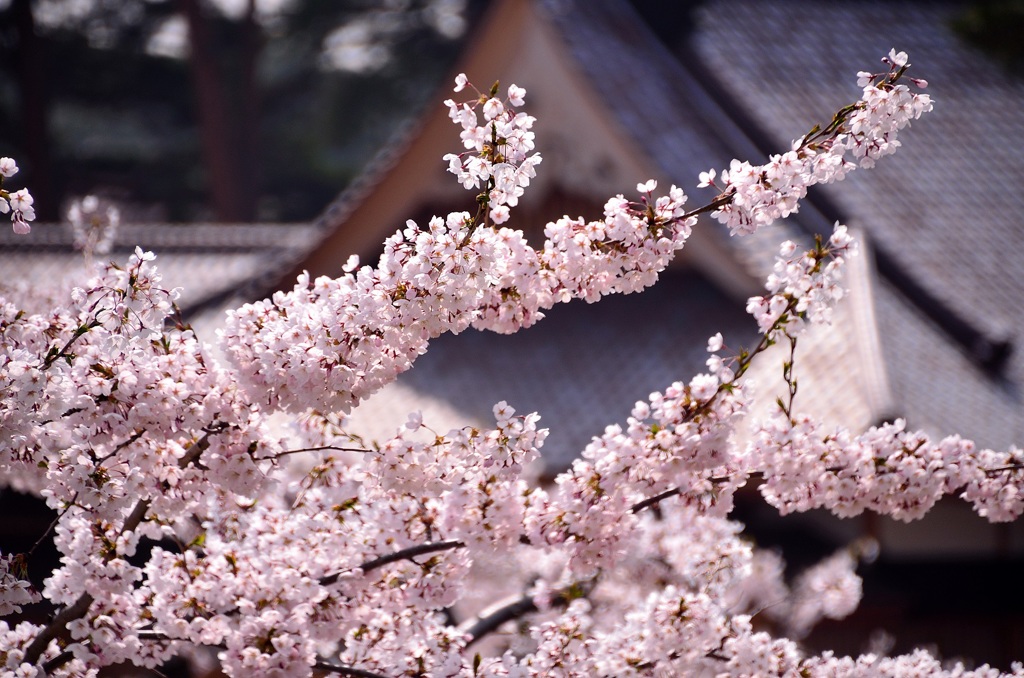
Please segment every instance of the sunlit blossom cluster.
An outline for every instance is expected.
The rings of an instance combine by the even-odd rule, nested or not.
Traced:
[[[896,148],[895,131],[931,105],[899,88],[907,57],[892,52],[889,73],[871,77],[863,100],[841,111],[838,124],[758,169],[735,161],[716,204],[687,213],[681,188],[659,195],[654,180],[637,185],[638,198],[611,197],[598,220],[563,218],[546,226],[542,244],[505,225],[539,163],[521,87],[448,106],[466,149],[445,158],[463,186],[478,192],[478,209],[407,226],[389,238],[375,267],[350,261],[339,278],[301,276],[293,289],[231,311],[219,340],[227,365],[173,316],[176,293],[163,287],[150,254],[137,250],[124,266],[98,267],[91,279],[46,310],[14,291],[0,289],[0,474],[4,486],[38,494],[59,514],[51,534],[62,561],[37,593],[27,581],[32,554],[0,554],[0,616],[45,601],[59,609],[50,622],[0,622],[0,664],[5,676],[95,676],[102,667],[123,663],[155,668],[174,656],[217,661],[227,675],[490,676],[996,676],[998,670],[946,667],[924,650],[900,657],[808,655],[798,641],[820,618],[843,618],[861,598],[856,544],[794,577],[777,554],[754,547],[730,516],[735,492],[755,477],[766,500],[783,513],[824,507],[844,517],[869,510],[907,520],[921,517],[941,495],[960,494],[987,520],[1014,520],[1024,509],[1024,452],[980,450],[956,437],[935,442],[897,422],[858,434],[826,428],[796,411],[795,388],[768,419],[752,421],[747,369],[771,343],[795,340],[808,324],[827,323],[842,294],[841,272],[855,245],[843,225],[807,251],[785,242],[764,294],[747,304],[761,332],[757,346],[733,354],[720,333],[708,339],[707,371],[673,383],[636,404],[624,425],[610,425],[550,484],[537,483],[532,469],[547,435],[536,414],[521,414],[499,401],[487,426],[435,431],[418,411],[392,437],[368,442],[345,428],[345,414],[409,367],[442,333],[475,329],[509,333],[530,327],[556,303],[634,292],[651,285],[688,238],[698,212],[713,211],[739,233],[794,211],[807,186],[837,178],[848,169],[847,149],[864,165]],[[293,415],[295,427],[272,435],[266,421],[279,410]],[[473,86],[459,75],[456,92]],[[4,176],[17,165],[1,159]]]
[[[904,521],[919,519],[945,494],[958,494],[971,503],[978,513],[994,523],[1016,520],[1024,511],[1024,501],[1020,489],[1024,452],[1016,448],[1003,452],[976,450],[973,443],[953,435],[933,443],[922,431],[907,431],[903,420],[873,428],[857,436],[845,431],[826,431],[807,416],[792,420],[780,415],[761,423],[751,450],[755,465],[763,470],[765,482],[760,488],[767,501],[784,513],[823,507],[844,518],[869,510]]]
[[[773,340],[783,333],[791,337],[799,336],[807,323],[830,323],[832,308],[846,293],[841,283],[843,267],[848,257],[856,252],[856,244],[845,226],[837,223],[826,247],[819,247],[807,252],[798,252],[795,242],[787,241],[782,244],[773,271],[767,278],[766,289],[770,294],[749,298],[746,311],[753,315],[761,332]]]
[[[508,87],[506,100],[497,98],[497,84],[488,95],[477,92],[477,98],[469,102],[457,103],[449,98],[446,102],[451,120],[462,127],[461,138],[466,151],[462,153],[444,155],[451,173],[455,174],[466,189],[484,189],[483,195],[490,220],[496,224],[505,223],[536,172],[536,166],[542,162],[541,154],[533,152],[535,136],[532,130],[535,118],[515,109],[524,105],[525,90],[513,84]],[[455,92],[461,92],[467,87],[477,90],[463,73],[457,77]]]
[[[581,298],[593,302],[608,294],[636,292],[653,284],[689,236],[694,219],[684,215],[685,194],[673,185],[666,196],[652,197],[656,182],[639,184],[640,199],[634,203],[619,195],[607,201],[601,221],[564,218],[547,225],[542,249],[529,244],[521,230],[483,225],[467,212],[451,212],[446,218],[434,217],[423,230],[412,221],[385,241],[383,254],[375,267],[363,266],[338,278],[301,276],[293,290],[230,312],[221,341],[253,399],[289,410],[350,411],[362,398],[394,379],[426,351],[429,341],[446,332],[458,333],[470,327],[508,334],[533,325],[555,304]]]
[[[908,85],[898,82],[908,66],[906,53],[893,51],[882,61],[889,66],[889,72],[877,75],[861,71],[858,82],[863,88],[862,100],[843,109],[822,129],[817,128],[794,143],[791,151],[773,156],[764,165],[753,165],[747,161],[733,160],[716,183],[717,171],[701,172],[701,186],[716,186],[728,200],[712,214],[715,218],[729,227],[732,233],[752,233],[776,220],[795,213],[810,186],[840,180],[857,166],[869,168],[880,158],[894,152],[901,145],[897,138],[898,131],[933,108],[929,95],[913,92]],[[927,87],[926,80],[910,79],[918,87]]]

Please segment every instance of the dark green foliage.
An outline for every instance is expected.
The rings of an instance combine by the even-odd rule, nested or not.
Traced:
[[[953,23],[954,30],[969,43],[1001,62],[1010,72],[1019,77],[1024,75],[1024,0],[977,0],[969,5]]]

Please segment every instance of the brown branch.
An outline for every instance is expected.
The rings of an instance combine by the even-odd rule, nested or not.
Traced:
[[[458,540],[427,543],[406,548],[365,562],[358,567],[323,577],[319,581],[320,585],[328,586],[337,582],[341,575],[356,569],[360,569],[365,573],[398,561],[409,560],[416,556],[465,547],[465,543]]]
[[[336,665],[323,662],[316,662],[312,668],[316,670],[357,678],[389,678],[386,676],[373,672],[348,666]]]
[[[27,557],[31,557],[36,550],[42,543],[45,538],[52,532],[60,520],[70,509],[74,504],[77,499],[78,493],[76,492],[70,503],[56,516],[43,533],[26,554]]]
[[[95,599],[88,593],[83,593],[76,601],[56,615],[49,625],[36,636],[26,649],[23,662],[35,665],[53,639],[69,640],[67,624],[85,615]],[[206,430],[203,436],[188,448],[185,455],[179,460],[179,467],[184,468],[198,459],[201,454],[210,446],[210,435],[223,430],[224,426]],[[140,500],[126,519],[119,533],[123,534],[132,531],[142,522],[150,506],[149,500]],[[58,668],[71,659],[71,655],[64,653],[47,663],[48,671]],[[104,558],[109,562],[115,556],[109,555]],[[50,667],[51,662],[56,664]]]
[[[524,595],[500,607],[489,614],[478,618],[464,633],[470,637],[466,644],[467,648],[498,628],[505,623],[535,612],[539,611],[532,597],[528,595]]]
[[[40,369],[44,371],[50,368],[56,362],[67,355],[67,351],[72,345],[76,341],[94,327],[98,327],[100,323],[94,319],[91,323],[81,325],[76,328],[71,338],[58,350],[54,351],[53,347],[44,359],[43,364]]]
[[[989,476],[997,475],[1004,472],[1024,469],[1024,463],[1020,462],[1016,462],[999,467],[988,469],[984,469],[984,473]]]
[[[329,450],[349,452],[366,453],[374,452],[372,450],[364,448],[348,447],[342,447],[330,445],[318,446],[284,451],[267,458],[271,458],[276,459],[288,455],[306,452],[316,452]]]
[[[210,435],[221,432],[228,427],[226,424],[219,424],[216,426],[205,430],[204,434],[187,448],[185,453],[178,463],[179,467],[183,469],[197,460],[210,446]]]
[[[699,208],[692,210],[672,221],[682,221],[709,212],[716,210],[731,203],[733,199],[734,191],[723,193],[707,204]]]
[[[59,668],[71,660],[74,656],[72,652],[66,650],[52,659],[44,663],[43,667],[44,675],[48,675],[53,671]]]
[[[52,622],[40,632],[26,648],[22,662],[35,665],[52,640],[60,638],[67,639],[68,635],[66,625],[84,615],[94,600],[90,594],[84,593],[71,605],[67,607],[55,616]],[[69,656],[65,661],[70,660]]]
[[[681,490],[677,487],[648,498],[635,504],[629,509],[630,513],[636,514],[659,503],[663,500],[681,494]]]
[[[469,638],[465,647],[471,646],[479,640],[501,627],[504,623],[518,619],[528,614],[540,611],[532,596],[525,594],[497,608],[483,616],[478,617],[464,632]],[[567,607],[571,601],[588,595],[594,584],[593,580],[568,585],[558,591],[551,599],[551,607]]]

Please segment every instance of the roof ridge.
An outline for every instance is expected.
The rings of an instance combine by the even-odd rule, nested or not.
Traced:
[[[1013,343],[1010,338],[990,336],[959,313],[949,304],[942,300],[902,266],[897,257],[881,243],[875,241],[872,245],[876,271],[940,328],[980,367],[990,376],[995,377],[1001,373],[1013,351]],[[739,103],[709,71],[689,42],[679,48],[678,60],[682,68],[688,70],[722,109],[732,116],[735,123],[744,130],[747,138],[766,157],[777,151],[776,141]],[[805,199],[805,205],[812,207],[819,217],[824,219],[824,225],[847,220],[838,205],[822,190],[812,187]],[[816,235],[815,217],[808,219],[804,206],[792,219],[807,235]]]

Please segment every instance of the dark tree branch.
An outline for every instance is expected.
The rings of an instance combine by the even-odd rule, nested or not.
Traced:
[[[343,447],[331,445],[318,446],[288,450],[284,451],[267,458],[271,458],[275,459],[289,455],[306,452],[317,452],[330,450],[337,451],[363,453],[368,453],[374,451],[366,448],[350,447]]]
[[[427,543],[400,550],[365,562],[357,568],[352,569],[360,569],[366,573],[395,562],[411,559],[416,556],[442,551],[451,550],[464,547],[466,543],[456,540]],[[342,574],[351,571],[351,569],[322,577],[319,581],[320,585],[328,586],[336,583]]]
[[[84,593],[75,602],[56,615],[52,622],[39,633],[27,647],[22,662],[35,665],[52,640],[59,638],[67,638],[68,634],[66,627],[68,623],[83,616],[88,610],[94,600],[90,594]],[[49,668],[51,670],[55,669],[72,658],[68,656],[61,663]]]
[[[989,476],[994,476],[1004,472],[1024,469],[1024,463],[1012,463],[1002,466],[988,469],[984,469],[985,474]]]
[[[522,617],[528,614],[540,611],[531,596],[524,595],[516,599],[486,615],[478,618],[465,632],[469,637],[466,647],[471,646],[479,640],[498,629],[505,623]]]
[[[630,513],[636,514],[659,503],[663,500],[680,494],[681,490],[678,488],[674,488],[646,499],[633,505],[630,509]]]
[[[470,637],[465,646],[469,647],[487,635],[495,631],[505,623],[539,611],[533,596],[526,594],[514,599],[477,618],[464,632]],[[594,584],[593,580],[587,582],[572,584],[561,589],[551,598],[551,607],[565,607],[573,600],[587,595]]]
[[[373,672],[348,666],[335,665],[323,662],[317,662],[312,666],[316,670],[327,672],[345,676],[350,676],[356,678],[389,678],[386,676]]]
[[[95,599],[88,593],[83,593],[76,601],[56,615],[51,623],[39,633],[27,647],[23,661],[30,664],[36,664],[52,640],[59,639],[69,640],[67,624],[85,615]],[[187,452],[179,461],[179,466],[183,468],[196,461],[199,457],[210,445],[210,436],[224,428],[223,426],[210,429],[188,448]],[[135,506],[125,521],[121,529],[121,534],[132,531],[142,522],[150,506],[149,500],[141,500]],[[59,668],[73,657],[68,653],[63,653],[47,663],[48,671]],[[110,555],[105,558],[110,561],[114,556]]]

